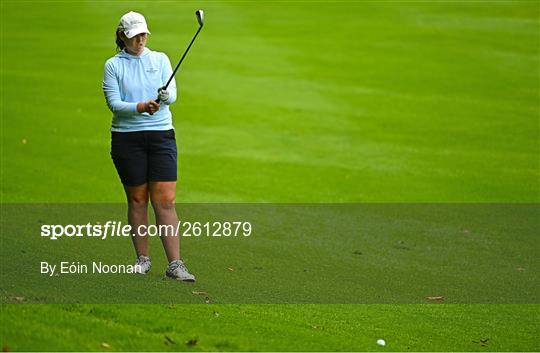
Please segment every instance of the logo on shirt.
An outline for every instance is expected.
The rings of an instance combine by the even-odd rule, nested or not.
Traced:
[[[146,72],[150,73],[154,73],[158,71],[156,68],[148,68],[147,67]]]

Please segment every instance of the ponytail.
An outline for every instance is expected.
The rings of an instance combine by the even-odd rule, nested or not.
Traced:
[[[122,51],[125,47],[125,44],[122,39],[121,36],[122,31],[119,29],[117,29],[116,32],[116,41],[115,41],[117,46],[116,50],[118,51]]]

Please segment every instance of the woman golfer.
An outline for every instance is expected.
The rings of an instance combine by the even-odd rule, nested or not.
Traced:
[[[161,234],[161,238],[169,264],[165,273],[168,277],[185,281],[195,281],[195,277],[189,272],[180,258],[179,236],[174,236],[178,220],[174,204],[175,200],[177,173],[177,149],[171,112],[168,106],[176,101],[176,84],[173,79],[167,90],[161,89],[172,73],[170,61],[164,53],[153,51],[145,47],[149,31],[145,19],[140,13],[130,12],[121,17],[116,33],[117,54],[106,61],[104,73],[103,89],[108,107],[113,112],[112,123],[111,156],[124,188],[128,203],[128,220],[132,228],[132,237],[137,257],[136,264],[139,273],[147,273],[152,266],[148,251],[148,237],[145,233],[148,226],[148,199],[152,204],[158,225],[169,225],[169,234]]]

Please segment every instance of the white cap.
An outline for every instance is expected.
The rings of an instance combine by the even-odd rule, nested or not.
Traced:
[[[146,33],[150,34],[144,16],[136,12],[131,11],[121,17],[119,26],[119,30],[123,31],[127,38],[131,38],[141,33]]]

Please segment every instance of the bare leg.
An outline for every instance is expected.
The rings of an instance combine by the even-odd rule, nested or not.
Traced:
[[[148,226],[148,196],[149,192],[147,183],[134,187],[124,186],[128,203],[128,221],[132,228],[133,235],[132,238],[137,257],[142,255],[144,256],[148,256],[148,236],[142,236],[137,232],[140,225]]]
[[[172,233],[168,232],[169,236],[160,236],[169,262],[180,259],[180,241],[179,236],[175,236],[178,220],[178,218],[175,207],[176,182],[150,182],[149,185],[150,197],[158,225],[171,225],[173,230]]]

